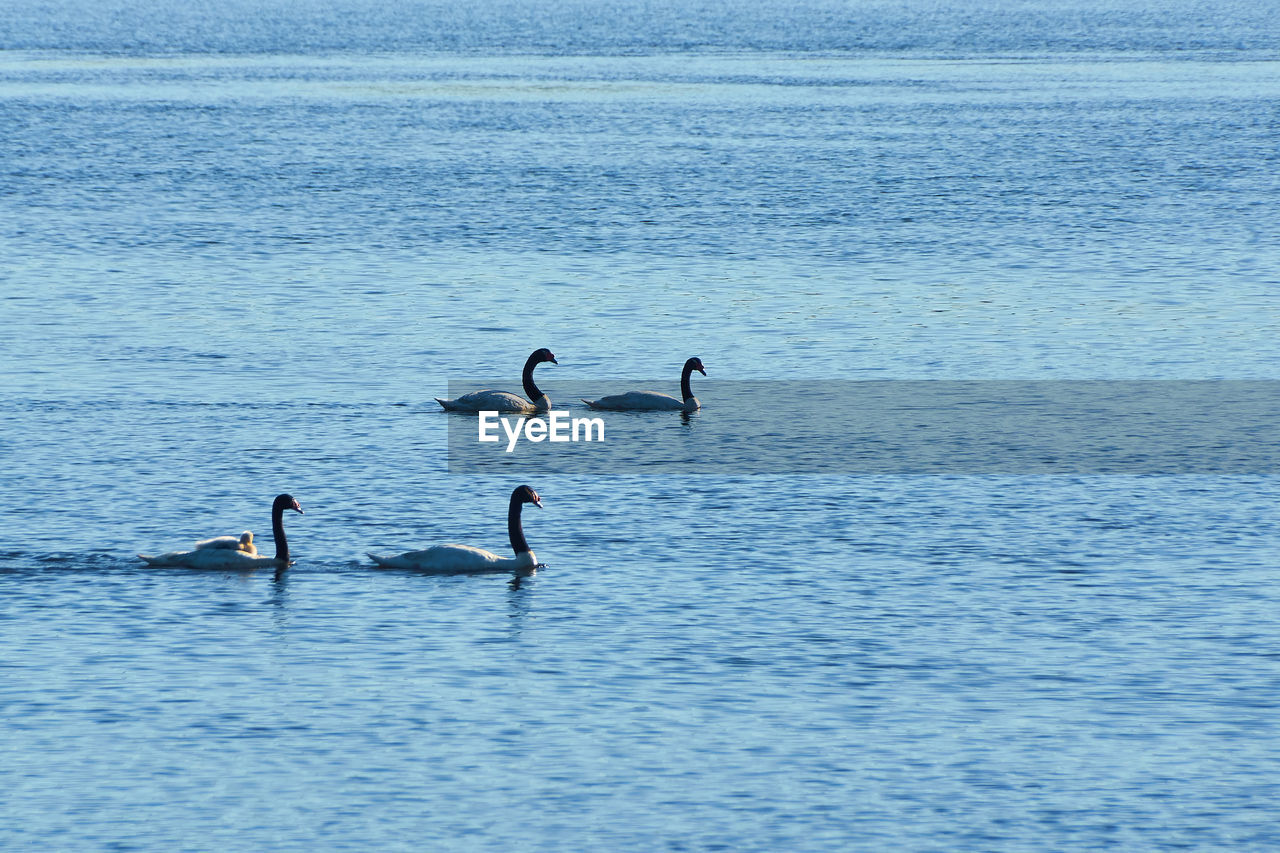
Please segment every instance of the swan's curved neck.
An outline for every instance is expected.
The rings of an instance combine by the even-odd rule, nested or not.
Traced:
[[[691,364],[686,364],[682,370],[681,379],[681,386],[682,400],[687,401],[694,397],[691,388],[690,378],[694,369]]]
[[[508,515],[508,527],[510,542],[514,553],[518,555],[531,550],[523,533],[521,517],[523,503],[518,495],[513,495],[510,501]]]
[[[540,362],[534,354],[529,357],[524,367],[522,375],[522,384],[526,395],[531,402],[536,402],[543,394],[533,381],[533,371]]]
[[[281,504],[273,507],[272,518],[272,528],[276,551],[275,559],[283,565],[287,565],[289,561],[289,550],[283,524],[283,516],[284,508]]]

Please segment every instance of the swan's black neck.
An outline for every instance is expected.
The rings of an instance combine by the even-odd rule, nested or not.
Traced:
[[[690,378],[694,368],[692,362],[686,362],[683,368],[681,376],[681,391],[683,400],[687,402],[694,396],[692,392]]]
[[[283,565],[287,565],[290,557],[288,545],[283,526],[283,513],[285,508],[282,504],[278,503],[273,506],[272,515],[272,528],[276,551],[275,559]]]
[[[522,527],[521,517],[523,501],[518,493],[512,495],[509,505],[508,518],[508,526],[510,542],[515,554],[529,552],[530,548],[524,535]]]
[[[543,394],[533,381],[533,372],[535,368],[541,361],[536,353],[530,355],[523,369],[522,378],[522,382],[525,393],[529,400],[536,403]]]

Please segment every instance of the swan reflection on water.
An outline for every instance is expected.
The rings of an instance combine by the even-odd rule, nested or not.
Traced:
[[[508,586],[511,591],[516,592],[520,591],[524,586],[526,581],[533,579],[536,575],[539,568],[545,568],[546,563],[539,563],[534,566],[527,569],[520,570],[516,570],[508,582]]]

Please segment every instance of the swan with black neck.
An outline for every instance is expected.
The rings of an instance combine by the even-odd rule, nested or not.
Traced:
[[[446,411],[474,413],[484,411],[531,414],[551,410],[550,398],[538,388],[533,379],[534,368],[545,362],[559,364],[548,348],[541,348],[530,354],[523,368],[522,383],[527,400],[511,392],[491,390],[482,390],[466,394],[451,400],[435,399]]]
[[[542,509],[540,496],[529,486],[523,485],[516,488],[510,496],[508,511],[508,534],[514,557],[503,557],[488,551],[470,546],[451,544],[436,545],[426,549],[408,552],[393,556],[367,555],[380,567],[428,572],[451,573],[468,573],[528,570],[537,567],[537,560],[524,535],[521,517],[523,504],[528,503]]]
[[[202,569],[249,569],[263,567],[285,568],[290,564],[290,554],[283,524],[283,512],[289,510],[304,514],[298,503],[290,494],[281,494],[274,499],[271,514],[273,536],[276,548],[275,556],[271,557],[236,548],[210,544],[218,540],[206,540],[193,550],[171,552],[157,556],[137,555],[153,567],[180,567]]]
[[[632,391],[620,394],[606,396],[594,401],[582,399],[591,409],[619,411],[675,411],[692,412],[700,409],[700,403],[692,393],[690,379],[692,372],[697,371],[706,377],[706,372],[700,358],[694,357],[686,360],[682,370],[680,383],[682,399],[677,399],[669,395],[651,391]]]

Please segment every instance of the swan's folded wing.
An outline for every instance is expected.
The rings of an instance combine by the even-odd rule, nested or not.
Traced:
[[[140,554],[139,557],[152,566],[218,570],[226,570],[249,569],[277,562],[271,558],[252,555],[240,550],[225,548],[206,548],[182,552],[172,552],[154,557]]]
[[[241,545],[241,541],[239,537],[231,536],[220,536],[198,541],[195,544],[195,550],[214,549],[239,549]]]
[[[436,399],[443,408],[449,411],[471,412],[492,411],[511,413],[531,412],[536,410],[536,406],[515,393],[492,390],[482,390],[463,395],[452,400]]]
[[[517,566],[518,558],[506,558],[482,549],[463,545],[447,544],[391,556],[367,555],[382,567],[434,572],[472,572],[508,570]]]
[[[582,400],[591,408],[604,410],[627,411],[647,411],[680,410],[685,408],[684,403],[674,397],[657,392],[647,391],[632,391],[621,394],[605,396],[595,401]]]

